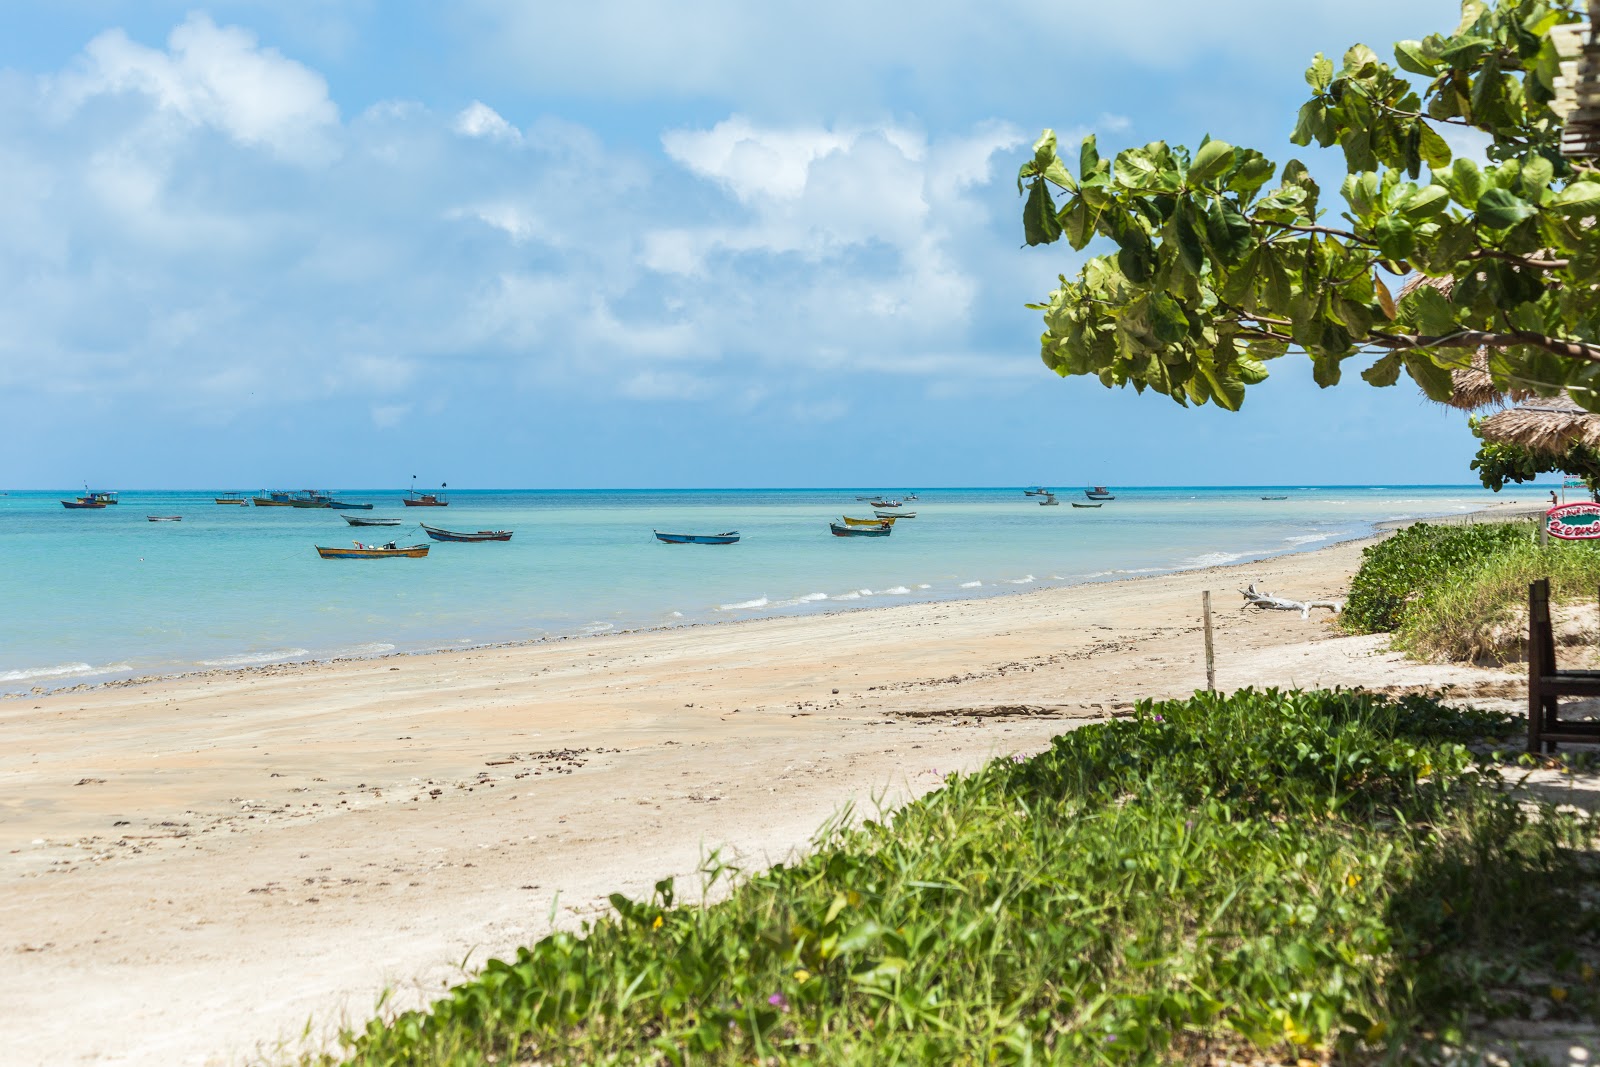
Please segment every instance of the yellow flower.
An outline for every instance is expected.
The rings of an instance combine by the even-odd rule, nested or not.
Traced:
[[[1552,999],[1558,1002],[1564,1001],[1568,994],[1566,988],[1559,986],[1552,986],[1550,989],[1550,995]]]
[[[794,972],[794,977],[797,982],[802,984],[809,980],[811,976],[810,972],[804,969],[800,969]]]
[[[1369,1027],[1364,1036],[1366,1041],[1373,1043],[1380,1041],[1386,1036],[1388,1029],[1386,1022],[1379,1021],[1374,1023]]]
[[[655,919],[652,925],[652,929],[658,929],[662,927],[663,923],[663,917],[659,914]]]
[[[1352,888],[1358,885],[1362,879],[1360,875],[1353,873],[1347,874],[1346,882],[1347,886]]]

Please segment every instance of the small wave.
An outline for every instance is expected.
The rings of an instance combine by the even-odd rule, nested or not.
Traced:
[[[201,666],[225,668],[267,664],[309,655],[309,650],[301,648],[254,653],[248,653],[212,660],[199,661]]]
[[[750,600],[736,603],[719,605],[719,610],[726,611],[757,609],[768,606],[770,602],[767,597],[763,596]]]
[[[582,628],[581,632],[587,634],[596,634],[605,632],[614,629],[614,624],[605,622],[598,622],[589,625]]]
[[[798,598],[799,602],[815,602],[829,599],[828,594],[818,592],[805,595]]]
[[[917,589],[921,589],[923,590],[932,588],[931,584],[925,583],[921,583],[916,586]]]
[[[377,655],[394,650],[396,646],[390,643],[378,642],[371,642],[334,650],[327,655],[331,658],[347,658]]]
[[[1212,552],[1185,559],[1183,566],[1191,568],[1199,568],[1223,565],[1234,562],[1245,557],[1246,553]]]
[[[23,669],[0,672],[0,682],[9,682],[90,675],[131,669],[128,664],[122,663],[98,667],[94,667],[87,663],[72,663],[47,667]]]
[[[675,610],[670,613],[670,617],[679,618],[684,618],[684,613]]]
[[[1006,580],[1007,584],[1026,584],[1031,583],[1037,580],[1033,575],[1030,574],[1022,578]]]
[[[1293,545],[1301,545],[1314,543],[1327,540],[1332,535],[1328,534],[1306,534],[1285,538],[1285,543]]]
[[[903,586],[896,586],[880,591],[882,595],[904,595],[909,594],[911,590],[907,587]]]
[[[851,601],[861,599],[861,593],[854,591],[845,593],[836,596],[832,599],[839,601]]]
[[[977,588],[983,585],[982,581],[975,580],[959,584],[961,588]]]

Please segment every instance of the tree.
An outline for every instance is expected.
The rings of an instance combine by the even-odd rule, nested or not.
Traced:
[[[1473,433],[1482,442],[1469,467],[1478,472],[1481,483],[1490,490],[1498,492],[1509,482],[1520,483],[1530,482],[1547,473],[1560,473],[1581,478],[1592,496],[1600,500],[1600,450],[1580,442],[1569,445],[1564,452],[1555,453],[1536,451],[1519,444],[1484,440],[1480,428],[1480,420],[1475,418],[1468,421]]]
[[[1092,136],[1083,140],[1073,172],[1047,129],[1018,175],[1028,245],[1065,241],[1079,251],[1100,238],[1116,249],[1092,258],[1043,302],[1042,358],[1057,374],[1098,376],[1104,385],[1151,389],[1184,404],[1214,403],[1232,411],[1290,348],[1308,353],[1319,386],[1336,385],[1351,357],[1376,356],[1360,375],[1373,386],[1394,386],[1403,371],[1434,400],[1449,397],[1452,370],[1483,348],[1495,385],[1551,395],[1565,388],[1580,405],[1600,412],[1600,269],[1600,170],[1560,155],[1563,120],[1551,108],[1559,65],[1550,30],[1580,20],[1573,0],[1464,0],[1462,21],[1452,33],[1396,43],[1393,66],[1362,44],[1349,49],[1339,67],[1318,53],[1305,75],[1312,94],[1300,111],[1292,143],[1342,149],[1346,172],[1339,220],[1326,218],[1323,191],[1299,159],[1278,166],[1258,151],[1205,138],[1193,152],[1160,141],[1103,159]],[[1453,156],[1439,129],[1465,126],[1488,134],[1488,167]],[[1448,294],[1423,284],[1396,301],[1385,279],[1413,273],[1454,280]]]

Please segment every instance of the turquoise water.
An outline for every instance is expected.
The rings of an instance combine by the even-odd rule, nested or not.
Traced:
[[[453,491],[448,509],[404,509],[396,492],[340,492],[339,499],[377,504],[371,515],[405,519],[400,528],[353,529],[333,510],[215,506],[212,493],[124,492],[119,505],[99,511],[68,511],[58,504],[63,493],[15,492],[0,497],[0,554],[7,609],[0,623],[0,691],[232,666],[443,648],[776,614],[799,614],[912,601],[989,595],[1263,557],[1361,535],[1383,520],[1458,513],[1501,499],[1475,487],[1124,488],[1101,510],[1069,508],[1082,491],[1062,491],[1060,507],[1041,507],[1018,489],[923,489],[889,539],[830,537],[825,523],[841,514],[871,515],[862,490],[588,491]],[[322,561],[312,546],[384,541],[421,542],[418,518],[452,529],[511,528],[511,543],[437,544],[423,560]],[[732,547],[670,546],[653,540],[652,527],[671,532],[741,531],[744,540]],[[181,523],[148,523],[151,514],[182,514]],[[1543,493],[1526,487],[1509,496],[1535,502]]]

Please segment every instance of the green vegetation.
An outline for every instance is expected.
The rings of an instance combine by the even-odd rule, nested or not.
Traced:
[[[1343,625],[1356,633],[1394,632],[1402,625],[1412,605],[1434,587],[1454,583],[1460,575],[1507,546],[1532,542],[1537,530],[1531,522],[1440,526],[1421,523],[1402,529],[1389,538],[1365,549],[1360,569],[1351,584],[1350,593],[1341,617]]]
[[[1340,147],[1346,176],[1334,200],[1297,159],[1278,166],[1259,151],[1206,139],[1193,151],[1159,141],[1103,158],[1092,136],[1073,154],[1058,153],[1054,133],[1046,131],[1019,172],[1025,239],[1030,246],[1065,239],[1076,250],[1097,242],[1105,248],[1036,307],[1043,312],[1042,359],[1060,375],[1095,375],[1104,385],[1154,390],[1178,402],[1239,408],[1248,387],[1267,377],[1267,364],[1294,349],[1307,353],[1320,386],[1338,384],[1347,358],[1378,353],[1360,375],[1373,386],[1393,386],[1403,372],[1435,400],[1451,396],[1451,371],[1484,348],[1493,382],[1551,395],[1565,387],[1579,404],[1600,411],[1600,289],[1591,284],[1600,255],[1600,229],[1585,222],[1600,212],[1600,184],[1591,165],[1565,159],[1559,149],[1565,117],[1550,109],[1560,60],[1550,31],[1583,18],[1578,0],[1462,0],[1462,19],[1453,31],[1393,45],[1391,64],[1365,45],[1354,45],[1338,63],[1317,54],[1304,75],[1311,90],[1290,140],[1299,146]],[[1487,135],[1488,166],[1454,157],[1441,130],[1463,126]],[[1385,281],[1414,272],[1453,282],[1447,293],[1425,284],[1397,300]]]
[[[1541,578],[1550,578],[1552,601],[1580,601],[1594,606],[1600,590],[1600,548],[1590,543],[1558,543],[1542,547],[1524,538],[1507,543],[1443,581],[1429,587],[1406,612],[1396,634],[1395,645],[1419,658],[1430,659],[1509,661],[1525,655],[1527,617],[1526,608],[1529,584]]]
[[[1133,718],[1068,732],[1038,757],[996,761],[876,823],[826,829],[808,859],[752,875],[712,905],[677,904],[669,881],[648,902],[613,897],[616,916],[545,938],[452,991],[427,1013],[409,1013],[351,1036],[350,1064],[807,1063],[1147,1064],[1192,1061],[1212,1054],[1337,1055],[1346,1061],[1415,1061],[1463,1038],[1466,1021],[1524,1012],[1535,999],[1559,1018],[1594,1017],[1597,920],[1579,895],[1590,825],[1547,809],[1536,817],[1479,773],[1465,742],[1511,729],[1501,716],[1449,710],[1421,697],[1392,702],[1354,692],[1246,692],[1140,705]],[[712,863],[709,880],[734,875]]]
[[[1481,483],[1490,490],[1498,492],[1509,482],[1521,483],[1530,482],[1547,473],[1560,473],[1582,478],[1592,496],[1600,491],[1600,449],[1580,443],[1571,444],[1564,451],[1556,453],[1539,452],[1518,444],[1484,441],[1480,429],[1480,419],[1468,419],[1471,430],[1480,441],[1479,449],[1470,465],[1471,469],[1478,471]]]

